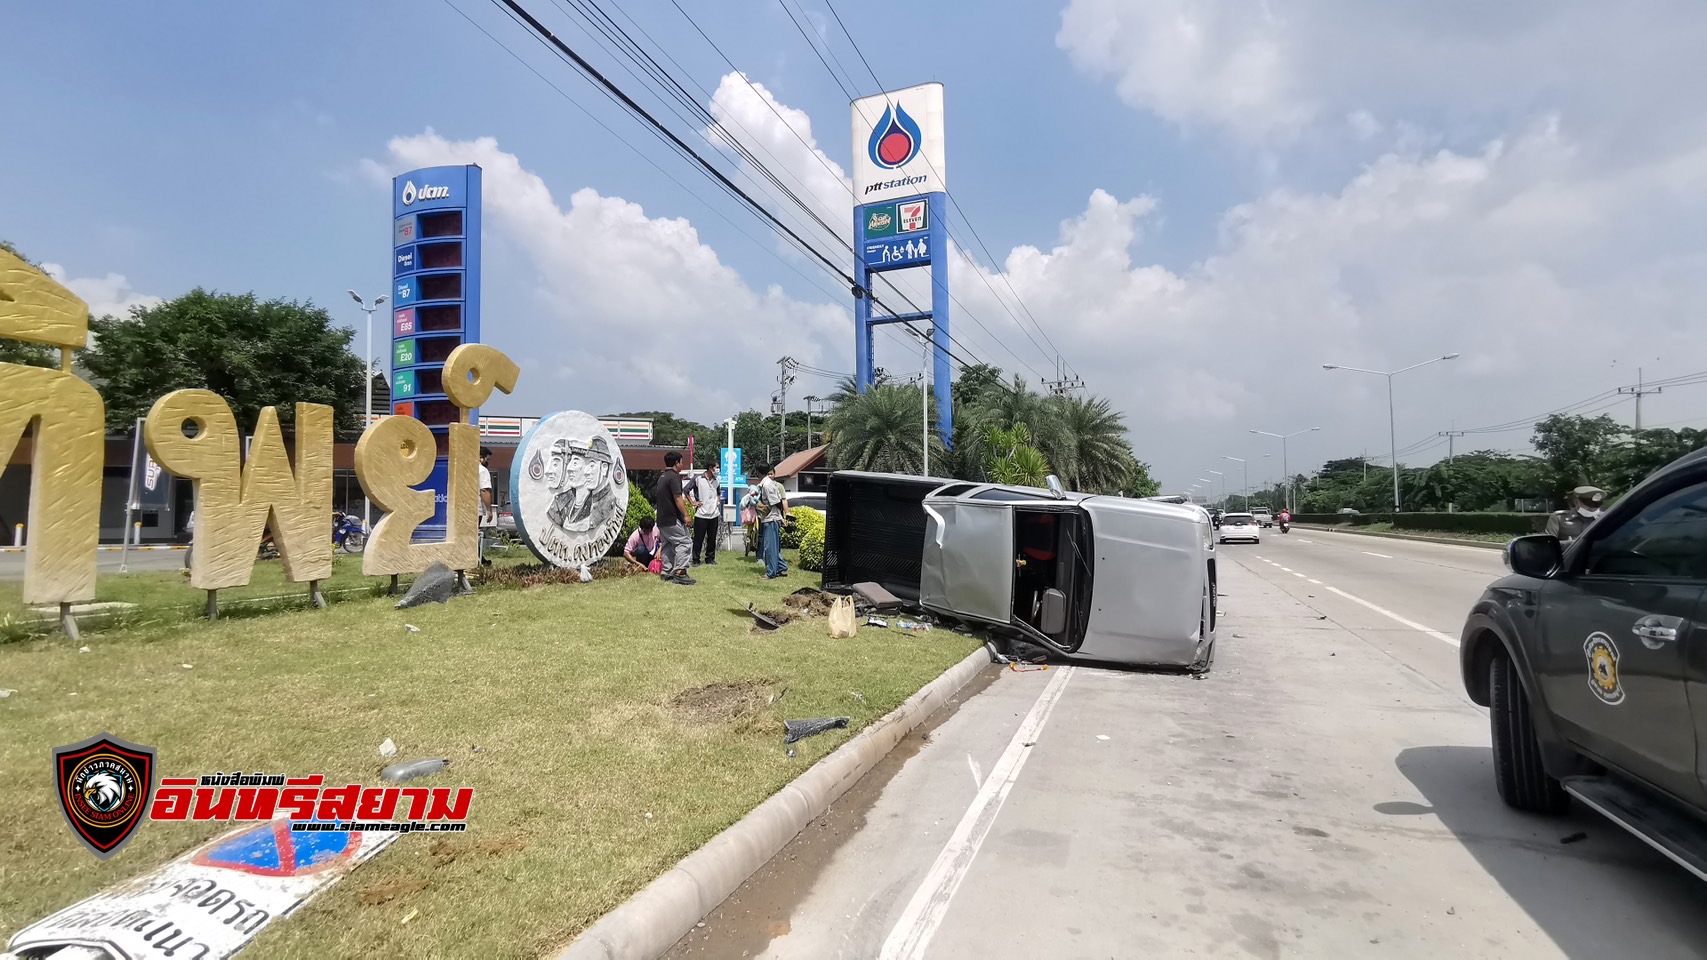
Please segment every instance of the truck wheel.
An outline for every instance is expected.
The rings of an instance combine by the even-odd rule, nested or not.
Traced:
[[[1563,814],[1570,800],[1557,780],[1548,775],[1542,764],[1540,746],[1534,730],[1529,704],[1513,661],[1503,651],[1490,662],[1490,720],[1496,784],[1501,799],[1512,808],[1529,812],[1552,815]]]

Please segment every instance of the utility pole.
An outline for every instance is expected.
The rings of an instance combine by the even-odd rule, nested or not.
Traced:
[[[1454,457],[1453,448],[1454,438],[1465,436],[1465,431],[1450,430],[1438,432],[1437,435],[1447,437],[1449,445],[1449,453],[1448,462],[1449,468],[1453,463]]]
[[[776,412],[779,414],[779,443],[778,460],[786,458],[786,423],[787,387],[794,382],[795,376],[790,372],[795,362],[791,357],[785,356],[778,361],[779,367],[779,400]]]
[[[921,477],[929,477],[929,461],[930,412],[929,407],[929,373],[932,356],[932,328],[928,328],[921,337],[922,346],[920,379],[922,422],[922,464]]]
[[[1643,373],[1642,368],[1638,367],[1638,383],[1633,386],[1620,387],[1617,392],[1621,394],[1635,396],[1634,429],[1639,432],[1642,428],[1641,410],[1642,396],[1650,394],[1658,394],[1664,391],[1661,387],[1644,388]]]
[[[1042,384],[1052,396],[1063,396],[1085,387],[1085,382],[1077,375],[1069,372],[1059,354],[1056,359],[1056,380],[1041,379]]]
[[[373,315],[387,299],[387,295],[379,295],[370,304],[352,289],[347,291],[349,295],[366,314],[366,352],[364,356],[364,369],[365,391],[363,432],[372,424],[372,415],[374,361],[372,344],[373,334]],[[371,530],[371,498],[364,497],[363,526],[364,531]]]
[[[806,444],[809,449],[813,446],[812,439],[813,434],[812,427],[812,418],[814,411],[814,405],[822,399],[816,396],[808,395],[803,398],[807,404],[806,410],[807,416],[807,437]]]
[[[1455,359],[1461,354],[1455,352],[1426,360],[1394,371],[1380,371],[1354,367],[1341,364],[1322,364],[1324,370],[1343,370],[1385,377],[1387,381],[1389,405],[1390,449],[1392,460],[1394,512],[1399,512],[1402,508],[1402,502],[1400,486],[1400,468],[1396,450],[1396,426],[1394,406],[1393,378],[1398,374],[1437,362]]]

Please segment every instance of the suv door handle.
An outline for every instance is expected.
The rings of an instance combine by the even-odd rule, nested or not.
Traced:
[[[1641,639],[1645,645],[1651,649],[1658,649],[1665,643],[1677,641],[1684,618],[1655,615],[1648,615],[1637,620],[1632,628],[1632,633]]]

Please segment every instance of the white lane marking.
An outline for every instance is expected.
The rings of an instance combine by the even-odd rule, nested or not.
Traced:
[[[924,956],[929,943],[945,915],[952,898],[964,878],[1043,727],[1073,673],[1073,667],[1062,667],[1042,692],[985,781],[888,936],[879,955],[882,960],[918,960]]]
[[[1293,571],[1294,576],[1307,579],[1304,574]]]
[[[967,754],[967,761],[973,777],[975,785],[975,790],[981,788],[983,783],[983,776],[981,770],[969,751]]]
[[[1389,555],[1382,554],[1369,551],[1361,551],[1366,555],[1387,559],[1391,559],[1394,558]]]
[[[1280,568],[1283,572],[1287,572],[1289,573],[1294,572],[1289,568],[1283,566]]]
[[[1296,542],[1307,544],[1314,544],[1315,542],[1311,540],[1301,538],[1297,538]]]
[[[1385,616],[1401,624],[1456,647],[1460,646],[1460,640],[1441,632],[1433,630],[1370,602],[1329,585],[1328,590]]]
[[[1310,583],[1318,585],[1321,585],[1321,581],[1311,578],[1307,578]]]

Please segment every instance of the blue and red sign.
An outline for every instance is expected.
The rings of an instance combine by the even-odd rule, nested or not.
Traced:
[[[868,142],[869,156],[880,168],[892,170],[904,166],[916,156],[924,139],[918,123],[896,102],[886,109],[882,117],[874,127]]]
[[[317,873],[351,863],[362,845],[364,834],[354,831],[293,831],[291,821],[282,819],[260,824],[206,849],[193,858],[194,864],[224,868],[259,876],[279,877],[298,876]]]

